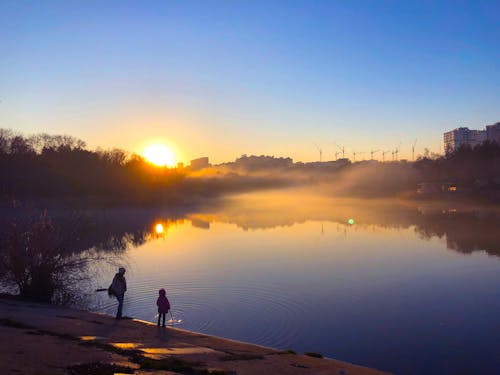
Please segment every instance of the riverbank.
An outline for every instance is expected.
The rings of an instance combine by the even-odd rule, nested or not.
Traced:
[[[0,374],[68,374],[83,375],[125,373],[136,374],[161,374],[165,375],[184,374],[283,374],[288,375],[303,374],[326,375],[334,374],[353,375],[380,375],[388,373],[335,360],[296,354],[291,351],[283,351],[201,334],[171,327],[159,328],[154,324],[133,319],[117,320],[108,316],[56,306],[32,303],[0,298],[0,334],[4,339],[0,356]]]

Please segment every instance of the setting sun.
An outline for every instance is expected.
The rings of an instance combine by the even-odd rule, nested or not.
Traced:
[[[148,161],[158,166],[162,166],[175,167],[176,163],[175,157],[172,151],[167,146],[163,145],[152,145],[147,147],[143,153],[143,155],[146,159]]]
[[[157,224],[156,224],[155,228],[155,232],[158,234],[163,234],[164,232],[164,228],[163,224],[159,223]]]

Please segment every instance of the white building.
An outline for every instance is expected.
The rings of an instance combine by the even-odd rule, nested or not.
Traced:
[[[486,126],[487,140],[497,142],[500,146],[500,122],[494,123],[496,124]]]
[[[466,127],[461,127],[444,133],[444,150],[447,155],[457,150],[460,146],[464,145],[468,145],[474,147],[480,144],[488,139],[487,130],[472,130]]]

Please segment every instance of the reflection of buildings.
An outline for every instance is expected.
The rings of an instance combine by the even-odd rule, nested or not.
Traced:
[[[210,166],[208,157],[203,157],[199,158],[191,160],[190,165],[191,170],[198,170],[202,169],[207,168]]]
[[[472,130],[466,127],[461,127],[444,133],[444,143],[445,153],[449,154],[457,150],[461,145],[467,145],[474,147],[487,140],[490,141],[495,141],[500,143],[500,121],[495,124],[486,126],[486,130]]]

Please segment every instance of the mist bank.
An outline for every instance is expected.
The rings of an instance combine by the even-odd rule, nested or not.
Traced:
[[[158,167],[148,162],[142,157],[119,149],[105,150],[89,150],[83,141],[70,136],[53,136],[45,134],[26,137],[9,130],[0,130],[0,196],[3,202],[33,200],[76,200],[88,205],[117,204],[198,204],[209,198],[218,198],[226,195],[278,188],[307,187],[327,195],[375,198],[388,197],[425,198],[477,198],[500,202],[500,146],[495,143],[485,143],[474,148],[463,147],[447,157],[425,154],[412,163],[405,160],[386,162],[372,160],[353,162],[345,158],[335,161],[303,163],[284,157],[244,155],[233,162],[224,163],[201,169]]]
[[[500,202],[500,145],[494,142],[485,142],[474,147],[463,146],[453,153],[443,157],[426,151],[413,162],[402,160],[383,162],[375,160],[365,160],[354,162],[348,159],[341,159],[334,161],[304,163],[300,162],[294,163],[291,158],[279,158],[267,156],[248,156],[244,155],[233,162],[212,167],[212,174],[225,174],[232,173],[244,175],[281,178],[294,186],[311,186],[317,191],[337,196],[364,197],[380,198],[386,197],[425,198],[480,198]]]

